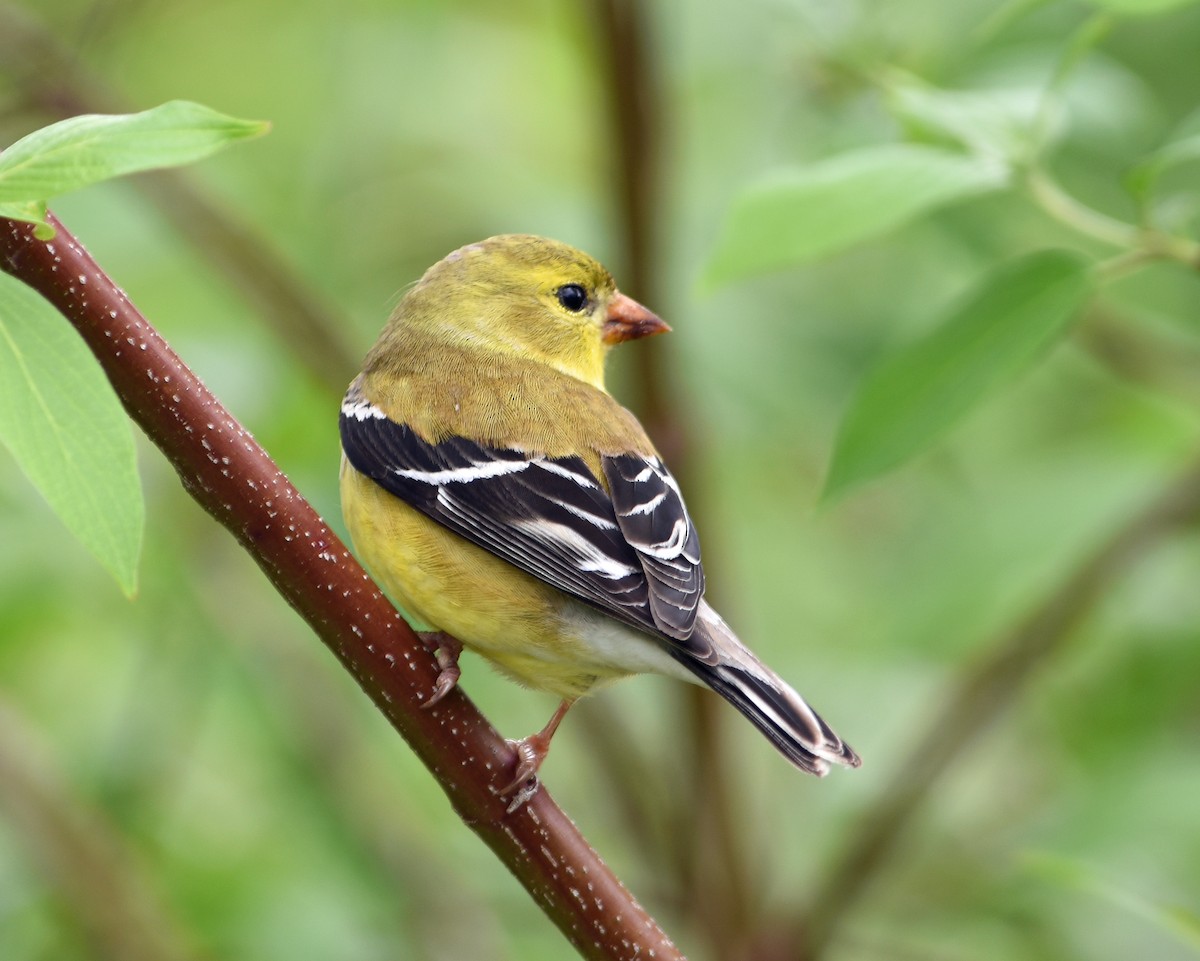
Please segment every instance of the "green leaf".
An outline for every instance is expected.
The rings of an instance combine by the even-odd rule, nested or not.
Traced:
[[[11,450],[19,465],[68,527],[114,576],[129,597],[135,592],[144,521],[144,511],[131,425],[97,361],[65,319],[36,292],[11,277],[0,272],[0,441]]]
[[[894,467],[921,451],[996,389],[1014,379],[1065,332],[1090,291],[1090,275],[1086,263],[1076,255],[1047,250],[1004,264],[992,271],[927,336],[890,354],[862,383],[841,426],[823,496],[826,500]]]
[[[906,72],[897,70],[885,76],[884,84],[891,110],[900,119],[919,132],[949,138],[971,151],[1009,164],[1027,155],[1031,148],[1043,92],[1033,87],[970,91],[955,91],[939,89]]]
[[[1053,883],[1066,887],[1072,887],[1102,898],[1111,903],[1171,934],[1194,950],[1200,951],[1200,916],[1192,909],[1177,905],[1161,904],[1150,901],[1107,882],[1091,867],[1071,859],[1044,852],[1026,852],[1021,859],[1032,872]]]
[[[1146,16],[1155,15],[1171,11],[1194,3],[1197,0],[1088,0],[1092,5],[1113,13],[1126,16]]]
[[[1200,134],[1194,134],[1167,144],[1134,166],[1125,176],[1125,186],[1139,202],[1144,203],[1151,195],[1159,177],[1169,169],[1183,163],[1200,159]]]
[[[1024,18],[1050,4],[1054,0],[1004,0],[983,17],[979,25],[973,32],[976,44],[982,46],[983,42],[990,41]]]
[[[1066,82],[1077,70],[1091,51],[1095,49],[1112,30],[1114,26],[1114,19],[1107,10],[1102,10],[1087,20],[1071,33],[1063,47],[1052,75],[1047,93],[1054,92],[1061,93]]]
[[[46,203],[35,201],[0,203],[0,218],[30,222],[40,224],[45,222],[47,212]]]
[[[991,159],[918,145],[889,145],[843,154],[806,167],[782,170],[745,192],[735,203],[728,224],[706,273],[706,282],[711,285],[833,254],[882,234],[943,204],[1004,186],[1009,176],[1005,166]]]
[[[0,153],[0,203],[25,203],[44,200],[109,179],[142,170],[182,165],[202,159],[231,142],[264,133],[269,126],[262,122],[236,119],[188,101],[173,101],[140,113],[125,115],[86,115],[70,118],[33,132]]]

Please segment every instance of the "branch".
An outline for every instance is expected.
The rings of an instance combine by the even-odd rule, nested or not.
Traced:
[[[811,903],[803,928],[795,933],[796,942],[804,947],[799,956],[815,961],[830,944],[848,912],[895,854],[900,841],[920,808],[930,799],[937,781],[1015,699],[1034,673],[1049,657],[1062,649],[1074,630],[1102,596],[1138,560],[1169,535],[1200,520],[1200,464],[1193,463],[1144,508],[1109,536],[1048,599],[1035,608],[994,646],[984,658],[964,672],[908,756],[900,762],[890,785],[879,792],[878,800],[861,818],[854,840],[826,874]]]
[[[653,957],[667,961],[683,958],[664,933],[599,858],[543,788],[511,816],[498,792],[511,776],[515,760],[512,750],[458,689],[430,711],[418,709],[433,687],[437,668],[423,645],[337,538],[263,450],[193,374],[58,220],[50,219],[58,234],[49,244],[35,239],[29,224],[0,220],[0,268],[39,291],[74,325],[98,359],[130,415],[171,462],[189,493],[247,549],[279,592],[313,628],[434,775],[461,819],[485,841],[586,959]]]

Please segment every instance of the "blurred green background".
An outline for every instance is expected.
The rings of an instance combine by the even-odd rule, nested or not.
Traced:
[[[221,267],[225,240],[188,238],[178,181],[153,196],[135,179],[61,199],[54,210],[338,530],[336,402],[401,291],[448,250],[499,231],[554,235],[592,253],[675,328],[671,337],[624,348],[612,361],[612,392],[642,413],[679,475],[703,535],[711,598],[746,640],[810,699],[865,760],[820,782],[796,773],[734,712],[658,678],[633,678],[572,712],[543,771],[545,783],[598,849],[692,959],[1177,959],[1200,955],[1200,545],[1187,525],[1139,526],[1138,518],[1200,452],[1200,279],[1181,263],[1138,261],[1103,284],[1068,336],[912,461],[825,504],[819,499],[842,417],[878,358],[926,333],[963,293],[1002,260],[1054,246],[1100,261],[1121,253],[1050,212],[1022,183],[925,214],[846,250],[719,286],[701,283],[739,194],[764,173],[907,138],[940,141],[895,107],[898,69],[943,89],[998,92],[1043,106],[1044,164],[1074,198],[1125,222],[1140,215],[1121,178],[1153,150],[1199,132],[1200,6],[1184,2],[830,3],[781,0],[747,3],[364,0],[288,3],[278,0],[0,0],[0,144],[70,112],[139,109],[179,97],[273,124],[272,133],[184,172],[186,185],[252,238],[241,285]],[[483,845],[458,822],[432,779],[232,540],[192,503],[154,447],[138,437],[148,521],[139,595],[132,604],[59,523],[7,456],[0,456],[0,925],[0,958],[535,959],[569,957],[571,949]],[[554,705],[466,660],[463,687],[507,736],[535,731]],[[311,334],[264,322],[261,255],[278,259],[339,350],[313,350]],[[1153,213],[1176,236],[1195,227],[1198,168],[1185,162],[1163,173]],[[1121,530],[1138,536],[1083,594],[1064,591]],[[1067,604],[1066,629],[1027,630],[1047,604]],[[950,721],[946,707],[971,675],[982,679]],[[1008,676],[1004,651],[1034,651]]]

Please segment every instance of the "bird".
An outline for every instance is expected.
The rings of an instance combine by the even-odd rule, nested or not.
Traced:
[[[595,259],[559,241],[510,233],[463,246],[436,263],[401,298],[342,400],[339,421],[341,447],[340,490],[344,519],[357,555],[392,600],[434,629],[420,634],[436,659],[439,675],[423,707],[439,703],[461,678],[457,660],[464,644],[520,684],[555,695],[560,703],[545,729],[514,743],[514,772],[500,794],[523,800],[538,788],[537,773],[566,710],[580,697],[617,679],[649,672],[707,686],[733,705],[796,767],[822,777],[833,763],[857,768],[861,759],[789,685],[755,656],[706,601],[699,539],[678,485],[636,418],[604,386],[605,356],[614,345],[670,331],[664,320],[618,289],[610,273]]]

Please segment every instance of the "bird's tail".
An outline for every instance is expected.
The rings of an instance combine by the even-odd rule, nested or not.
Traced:
[[[701,681],[726,699],[746,717],[796,766],[818,776],[828,774],[830,762],[857,768],[861,762],[858,756],[790,686],[746,648],[715,611],[702,601],[698,614],[691,652],[677,648],[671,653]]]

